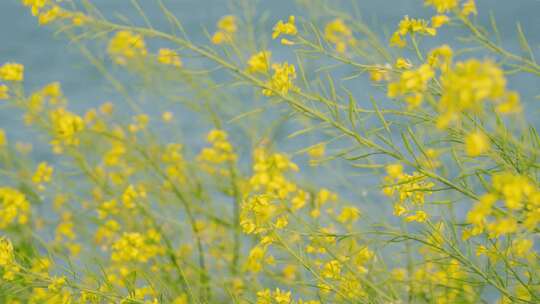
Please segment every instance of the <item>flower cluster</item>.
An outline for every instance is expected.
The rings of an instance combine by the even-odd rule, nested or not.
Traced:
[[[268,87],[264,89],[263,88],[262,93],[267,96],[274,96],[276,91],[282,94],[287,94],[290,90],[294,91],[299,89],[294,85],[293,81],[296,77],[296,70],[294,65],[285,62],[280,64],[272,64],[272,69],[274,73],[271,78],[266,85]]]
[[[7,187],[0,187],[0,229],[6,228],[12,224],[16,222],[20,224],[26,224],[29,218],[30,210],[30,204],[23,193],[13,188]]]
[[[63,147],[70,146],[76,146],[80,144],[79,134],[85,127],[83,119],[81,117],[62,108],[49,111],[49,115],[52,126],[52,131],[54,135],[54,138],[51,142],[53,149],[56,153],[62,153]]]
[[[336,51],[340,53],[344,53],[347,49],[347,46],[354,46],[356,42],[354,38],[351,30],[345,23],[342,19],[338,18],[325,25],[324,31],[324,36],[327,41],[335,45]]]
[[[426,181],[426,177],[419,173],[408,174],[403,172],[403,166],[400,164],[391,164],[386,167],[387,175],[384,179],[386,184],[383,189],[383,193],[390,197],[394,197],[397,199],[394,205],[394,214],[397,216],[405,216],[405,221],[410,221],[423,222],[427,220],[428,214],[422,209],[425,202],[425,196],[431,194],[431,190],[434,185],[432,182]]]
[[[488,193],[482,196],[474,206],[467,214],[467,221],[472,226],[464,231],[464,237],[467,238],[478,235],[485,232],[492,238],[496,238],[510,234],[522,232],[531,231],[537,228],[540,221],[540,189],[528,178],[521,175],[508,172],[503,172],[492,175],[492,185],[493,189]],[[504,203],[499,208],[499,206],[501,201]]]
[[[439,100],[438,107],[440,115],[437,122],[438,128],[445,128],[451,123],[459,120],[461,112],[466,112],[481,113],[483,102],[489,100],[497,103],[496,111],[500,113],[511,113],[520,111],[521,107],[519,101],[519,97],[516,92],[506,90],[506,79],[503,72],[499,66],[493,62],[488,60],[484,61],[479,61],[475,59],[471,59],[466,61],[456,63],[456,65],[441,74],[440,80],[442,88],[442,95]]]
[[[118,240],[113,243],[112,248],[111,260],[115,262],[137,262],[146,263],[151,259],[157,256],[164,254],[165,249],[161,244],[161,236],[156,230],[149,230],[146,234],[136,233],[138,232],[124,233]]]
[[[290,15],[288,21],[286,22],[281,21],[283,20],[279,20],[277,24],[274,26],[272,35],[272,39],[275,39],[283,35],[293,36],[297,35],[298,31],[296,26],[295,23],[295,16]],[[286,38],[282,38],[280,43],[287,45],[293,44],[294,43]]]
[[[112,59],[116,64],[122,65],[126,65],[129,61],[134,60],[140,58],[144,58],[147,54],[147,50],[145,44],[144,38],[139,34],[133,33],[129,31],[118,31],[110,41],[108,45],[108,52]]]
[[[414,70],[407,70],[402,72],[398,81],[389,83],[388,86],[388,92],[387,94],[389,98],[403,97],[409,108],[415,108],[421,105],[424,99],[424,94],[428,87],[429,82],[435,75],[434,71],[428,64],[424,64]]]
[[[218,174],[224,176],[229,175],[230,168],[228,166],[224,168],[220,165],[229,165],[236,162],[237,158],[232,145],[228,139],[228,134],[222,130],[214,129],[209,132],[207,136],[207,141],[212,144],[212,147],[207,147],[203,149],[197,157],[197,160],[201,163],[202,169],[211,174]]]
[[[400,21],[398,28],[393,34],[390,39],[390,44],[402,48],[408,44],[404,38],[407,34],[416,35],[416,34],[423,35],[436,36],[437,31],[434,27],[429,25],[428,21],[421,19],[416,19],[405,16],[403,20]]]
[[[248,72],[253,73],[267,73],[269,69],[270,65],[271,52],[269,51],[262,51],[255,54],[250,57],[247,63],[248,69],[247,67]]]
[[[37,185],[39,189],[44,189],[43,183],[50,183],[53,172],[53,167],[49,165],[49,164],[45,162],[41,162],[38,166],[33,176],[32,177],[32,182]]]
[[[24,66],[20,64],[16,63],[6,63],[0,67],[0,80],[7,81],[15,82],[19,82],[23,81],[24,77]]]
[[[180,67],[182,66],[182,62],[180,58],[177,53],[173,50],[166,48],[160,48],[158,52],[157,59],[159,63],[166,65],[171,65],[176,67]]]
[[[2,279],[8,281],[14,280],[15,276],[20,269],[16,262],[13,250],[13,246],[10,240],[2,236],[0,239],[0,268],[3,272]]]

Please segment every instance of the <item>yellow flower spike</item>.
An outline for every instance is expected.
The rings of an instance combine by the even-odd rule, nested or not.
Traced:
[[[171,65],[177,67],[181,67],[182,65],[180,58],[177,53],[173,50],[165,48],[162,48],[158,50],[157,61],[165,65]]]
[[[281,20],[274,26],[272,35],[272,39],[275,39],[282,35],[286,35],[293,36],[297,35],[298,30],[297,29],[295,23],[295,16],[289,16],[288,22],[285,23]]]
[[[465,150],[468,156],[474,157],[482,154],[489,150],[489,139],[482,131],[476,131],[469,134],[465,137]]]
[[[255,54],[250,57],[247,63],[248,69],[247,67],[248,72],[253,73],[264,73],[268,72],[270,65],[271,52],[269,51],[262,51]]]
[[[0,67],[0,80],[16,82],[20,82],[24,80],[24,66],[20,64],[16,63],[8,63],[10,62],[6,63]]]

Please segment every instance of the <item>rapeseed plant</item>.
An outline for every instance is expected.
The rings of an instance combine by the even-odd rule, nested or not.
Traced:
[[[137,0],[130,1],[141,22],[107,16],[89,1],[22,0],[39,25],[55,28],[84,54],[117,93],[116,99],[82,110],[65,95],[59,82],[51,82],[37,89],[29,88],[23,64],[8,61],[0,67],[0,98],[3,105],[22,116],[21,122],[41,135],[13,141],[8,126],[0,128],[0,303],[254,303],[261,304],[386,303],[540,303],[538,236],[540,227],[539,138],[534,121],[527,122],[526,112],[537,110],[526,93],[518,92],[510,80],[515,73],[538,80],[540,68],[520,27],[519,32],[523,53],[514,53],[495,41],[473,16],[480,14],[473,0],[424,0],[433,13],[427,19],[404,16],[390,37],[381,37],[350,10],[342,10],[332,1],[298,1],[302,12],[270,25],[250,1],[232,1],[233,12],[220,18],[205,43],[190,39],[179,18],[160,0],[153,1],[172,30],[156,27]],[[456,42],[443,34],[450,26],[466,37]],[[353,88],[361,83],[383,92],[361,94]],[[190,115],[205,127],[186,128],[183,120]],[[50,154],[33,153],[31,147],[43,145]],[[150,105],[141,102],[140,91],[152,96]],[[128,84],[136,79],[140,92]],[[437,34],[445,41],[433,45]]]

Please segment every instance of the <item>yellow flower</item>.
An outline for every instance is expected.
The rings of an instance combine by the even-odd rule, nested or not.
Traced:
[[[56,20],[60,17],[63,16],[63,12],[59,6],[55,5],[52,8],[46,11],[39,14],[38,21],[40,25],[45,25],[52,22]]]
[[[452,61],[453,54],[453,50],[449,46],[445,44],[430,51],[425,62],[434,68],[439,68],[443,71],[446,71],[449,67]]]
[[[31,8],[31,11],[33,16],[37,16],[40,10],[48,4],[50,3],[50,0],[23,0],[23,5]]]
[[[342,209],[341,213],[338,217],[337,220],[342,223],[353,222],[355,222],[360,216],[360,211],[359,209],[355,207],[347,206]]]
[[[289,16],[288,22],[286,23],[285,23],[281,20],[274,26],[272,35],[272,39],[275,39],[282,35],[285,35],[294,36],[298,33],[295,23],[295,16]],[[291,42],[285,39],[282,39],[282,43],[285,44],[291,44]]]
[[[429,26],[427,21],[422,19],[416,19],[406,16],[398,23],[398,28],[390,38],[390,44],[394,46],[402,47],[406,47],[406,41],[402,38],[408,34],[413,34],[428,35],[432,36],[436,35],[436,29]]]
[[[503,101],[496,106],[495,110],[499,113],[504,114],[517,113],[522,111],[522,107],[520,103],[520,98],[519,93],[511,91],[509,91],[509,93],[508,91],[503,99],[502,98]]]
[[[50,182],[52,174],[53,174],[53,167],[49,166],[46,162],[41,162],[38,166],[32,178],[32,182],[36,184],[39,184],[46,183]]]
[[[251,250],[248,255],[248,257],[245,265],[245,269],[251,272],[256,273],[260,272],[262,270],[263,266],[263,262],[266,252],[266,248],[262,246],[258,245],[251,249]]]
[[[0,237],[0,267],[5,267],[11,265],[14,261],[13,245],[12,244],[9,239],[8,239],[4,237]]]
[[[178,55],[175,51],[167,48],[160,48],[158,52],[157,58],[158,62],[159,62],[166,65],[172,65],[177,67],[181,67],[182,63],[179,56]]]
[[[375,65],[374,67],[369,69],[369,75],[371,80],[375,82],[379,82],[383,80],[388,80],[389,76],[389,68],[391,68],[387,65],[384,66],[380,65]]]
[[[52,110],[49,114],[55,139],[51,142],[54,147],[56,152],[62,152],[62,145],[69,146],[77,146],[79,143],[79,139],[77,135],[84,129],[84,123],[83,119],[79,116],[68,111],[62,108]]]
[[[109,54],[112,58],[114,62],[118,64],[123,65],[127,64],[129,60],[132,60],[137,58],[146,56],[147,52],[144,39],[141,35],[133,33],[129,31],[118,31],[115,35],[110,41],[107,49]]]
[[[341,263],[337,260],[331,260],[324,265],[322,270],[321,271],[321,276],[328,279],[338,279],[341,275],[341,271],[342,267]]]
[[[489,233],[490,237],[494,237],[494,238],[498,237],[502,235],[513,233],[517,231],[518,227],[517,221],[513,218],[509,217],[505,217],[495,221],[489,224],[486,228]]]
[[[251,56],[247,63],[248,67],[248,72],[253,73],[258,73],[256,72],[265,73],[268,71],[270,62],[271,52],[269,51],[261,51]]]
[[[0,128],[0,147],[6,146],[7,144],[7,138],[4,130]]]
[[[445,15],[436,15],[431,18],[431,23],[434,28],[438,28],[447,23],[450,21],[449,17]]]
[[[428,64],[423,64],[417,69],[404,71],[401,75],[398,81],[389,83],[387,96],[391,98],[403,97],[409,108],[412,109],[418,107],[423,101],[424,96],[423,95],[427,88],[428,83],[435,75],[433,70]]]
[[[468,16],[471,14],[477,15],[477,11],[475,1],[473,0],[467,0],[467,1],[463,3],[461,13],[460,11],[461,16],[467,17]]]
[[[325,39],[331,43],[335,45],[336,51],[340,53],[344,53],[348,45],[355,45],[355,40],[353,37],[351,29],[346,25],[342,19],[338,18],[326,24],[324,31]]]
[[[319,143],[311,147],[307,151],[308,156],[312,159],[316,159],[321,158],[325,155],[325,144],[323,143]]]
[[[458,5],[458,0],[425,0],[423,4],[431,6],[436,9],[438,13],[444,13],[449,11],[457,7]]]
[[[518,239],[520,240],[515,240],[512,244],[512,250],[513,252],[516,256],[521,258],[529,256],[534,245],[533,241],[529,239]]]
[[[20,64],[16,63],[6,63],[0,67],[0,80],[18,82],[23,81],[24,77],[24,66]]]
[[[171,122],[173,120],[174,116],[172,112],[167,111],[162,113],[162,120],[167,123]]]
[[[413,215],[408,216],[404,219],[408,222],[414,221],[419,222],[421,223],[426,221],[428,217],[427,213],[423,211],[415,211],[417,212]]]
[[[145,235],[137,232],[125,233],[112,245],[112,249],[111,260],[115,262],[137,262],[146,263],[151,259],[157,256],[164,254],[165,248],[160,244],[161,236],[156,231],[151,229]]]
[[[173,300],[172,304],[188,304],[188,296],[185,294],[181,294]]]
[[[7,85],[1,84],[0,87],[0,100],[4,99],[8,99],[9,97],[9,89]]]
[[[468,156],[474,157],[482,154],[486,152],[489,148],[489,140],[487,136],[483,132],[479,131],[476,131],[469,134],[465,137],[465,150]]]
[[[56,292],[55,293],[60,291],[66,283],[67,281],[65,277],[54,277],[56,278],[52,278],[52,280],[50,284],[48,285],[47,289],[52,292]]]
[[[399,69],[408,69],[412,67],[412,64],[409,62],[410,61],[404,58],[400,57],[398,58],[397,58],[395,63],[394,66]]]
[[[294,85],[293,81],[296,77],[296,73],[295,66],[286,62],[279,64],[273,64],[272,67],[274,73],[271,79],[267,84],[268,88],[263,89],[262,93],[267,96],[271,96],[275,94],[275,90],[276,91],[282,94],[287,94],[291,90],[298,90]]]
[[[226,15],[228,16],[224,16],[218,21],[217,26],[217,28],[222,31],[229,33],[235,33],[237,30],[236,17],[232,15]]]
[[[274,293],[274,299],[276,303],[277,304],[287,304],[291,303],[291,292],[289,291],[283,291],[278,288],[277,287]]]
[[[219,44],[228,43],[232,42],[233,35],[237,32],[237,26],[236,17],[232,15],[228,15],[222,17],[217,23],[217,30],[212,37],[211,40],[213,44]]]

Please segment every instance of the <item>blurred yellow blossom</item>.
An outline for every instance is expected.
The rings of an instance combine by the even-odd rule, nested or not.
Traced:
[[[18,82],[23,81],[24,77],[24,66],[20,64],[16,63],[6,63],[0,67],[0,80]]]

